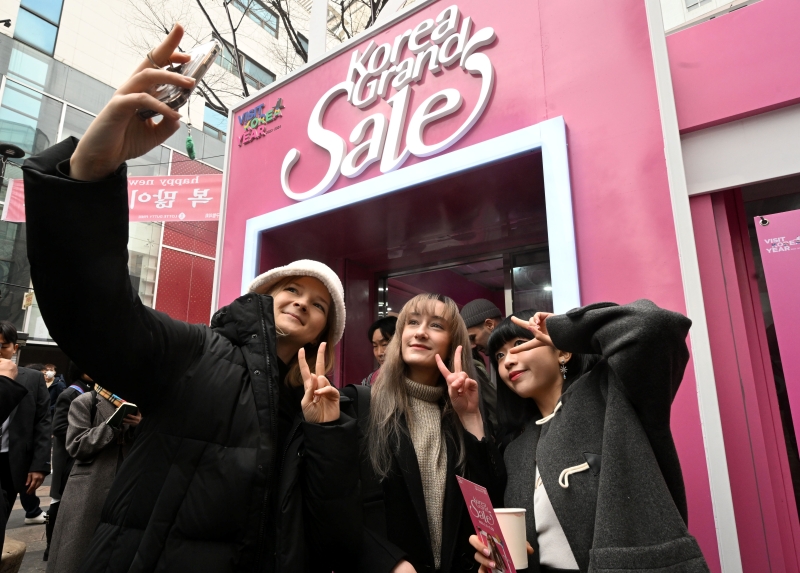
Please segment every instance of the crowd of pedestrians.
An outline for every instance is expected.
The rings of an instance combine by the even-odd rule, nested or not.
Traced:
[[[446,573],[495,569],[494,555],[476,536],[455,477],[460,475],[486,488],[495,507],[525,507],[530,571],[666,570],[691,573],[709,570],[687,527],[686,496],[669,424],[671,405],[686,366],[689,319],[648,302],[594,304],[559,315],[531,310],[506,318],[490,300],[476,300],[461,308],[444,294],[418,294],[396,316],[379,320],[368,331],[378,369],[339,391],[327,379],[346,323],[345,293],[337,274],[319,261],[302,260],[267,271],[252,282],[247,293],[216,312],[210,326],[186,324],[144,306],[131,286],[127,269],[127,182],[124,162],[161,143],[179,127],[178,113],[149,95],[158,83],[190,88],[194,81],[153,65],[184,62],[187,56],[176,50],[183,31],[177,25],[162,45],[153,50],[92,123],[81,142],[71,138],[26,161],[24,168],[29,258],[39,306],[52,336],[73,361],[68,386],[51,398],[56,368],[17,369],[8,359],[15,350],[16,332],[0,323],[0,418],[4,419],[1,464],[6,513],[16,495],[33,493],[49,470],[50,436],[54,436],[49,571],[205,571]],[[54,238],[49,229],[53,218],[68,218],[75,232]],[[137,410],[115,427],[111,419],[119,408],[135,403]],[[159,123],[138,117],[143,107],[163,115]],[[16,429],[24,420],[45,431]]]

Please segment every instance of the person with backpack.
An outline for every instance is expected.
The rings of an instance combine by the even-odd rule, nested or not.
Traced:
[[[53,437],[52,470],[50,494],[51,498],[46,527],[47,546],[43,555],[43,560],[48,561],[53,531],[57,518],[61,500],[65,486],[75,459],[68,453],[66,446],[66,439],[69,422],[68,416],[72,402],[81,395],[91,390],[93,381],[74,364],[70,363],[68,373],[70,384],[58,397],[53,415],[52,432]]]
[[[474,529],[456,478],[460,475],[487,488],[494,503],[501,503],[505,477],[502,460],[486,435],[467,332],[454,301],[442,295],[424,294],[413,298],[404,306],[398,317],[395,335],[386,350],[386,357],[377,381],[372,387],[353,385],[342,390],[355,408],[363,431],[362,454],[363,508],[366,534],[358,567],[364,573],[402,572],[433,573],[458,573],[478,570],[468,538]]]
[[[29,260],[37,301],[52,337],[72,360],[94,380],[105,380],[110,390],[136,404],[143,415],[136,441],[117,473],[80,571],[260,572],[328,572],[355,559],[361,534],[357,422],[340,412],[339,392],[326,379],[346,323],[342,282],[328,265],[306,259],[267,271],[255,279],[245,294],[215,312],[209,325],[185,323],[144,306],[131,285],[128,269],[128,189],[125,162],[166,141],[180,126],[179,113],[150,95],[163,84],[192,89],[195,81],[162,67],[186,62],[190,55],[177,50],[184,31],[177,24],[161,45],[152,50],[94,120],[80,142],[71,137],[26,160],[23,166]],[[52,219],[68,218],[75,229],[67,238],[51,234]],[[138,111],[146,108],[162,115],[159,121],[141,119]]]
[[[142,419],[140,414],[126,416],[120,428],[116,429],[105,423],[124,401],[98,385],[94,385],[92,389],[77,396],[69,407],[66,440],[66,450],[74,461],[59,504],[59,518],[54,527],[47,568],[47,573],[72,573],[79,569],[100,519],[103,506],[119,467],[127,456],[135,437],[135,431]]]

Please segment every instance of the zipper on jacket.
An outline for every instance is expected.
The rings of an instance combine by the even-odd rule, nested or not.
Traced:
[[[288,436],[284,450],[281,459],[281,464],[277,476],[276,485],[279,493],[283,468],[286,461],[286,456],[292,441],[299,428],[301,421],[297,420],[293,425],[291,432]],[[278,519],[278,512],[276,512],[276,521],[277,529],[275,537],[276,543],[276,548],[280,546],[281,535],[280,524]]]
[[[269,347],[262,300],[260,296],[256,294],[257,298],[266,362],[268,387],[270,400],[271,432],[270,436],[272,457],[267,474],[267,482],[265,486],[265,492],[262,504],[258,538],[257,559],[262,571],[268,570],[267,563],[264,558],[265,542],[267,531],[267,525],[272,479],[275,469],[276,454],[275,450],[277,433],[277,407],[272,380],[271,372],[270,351]],[[267,557],[274,560],[275,556],[271,555]]]

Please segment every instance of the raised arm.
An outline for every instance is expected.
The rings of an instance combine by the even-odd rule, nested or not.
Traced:
[[[28,246],[32,280],[43,317],[51,334],[65,352],[91,376],[102,379],[115,371],[112,390],[146,409],[148,398],[156,395],[159,384],[177,378],[200,351],[203,338],[203,330],[171,319],[144,306],[132,288],[127,268],[128,210],[125,160],[138,156],[161,143],[179,127],[179,115],[144,92],[155,84],[167,83],[188,87],[194,82],[177,74],[154,68],[146,60],[97,117],[80,143],[71,138],[26,161],[24,168]],[[153,51],[154,60],[166,62],[180,40],[182,32],[178,26],[164,43]],[[161,123],[139,120],[136,110],[145,106],[164,114]],[[52,234],[53,220],[70,220],[70,233]],[[186,55],[174,54],[171,60],[180,62]]]
[[[601,303],[572,310],[564,315],[549,316],[546,320],[546,329],[556,347],[565,351],[600,354],[607,362],[610,369],[622,385],[625,392],[646,427],[656,425],[668,428],[671,405],[682,379],[689,356],[686,339],[692,321],[680,314],[660,308],[648,300],[640,300],[621,306],[609,303]]]

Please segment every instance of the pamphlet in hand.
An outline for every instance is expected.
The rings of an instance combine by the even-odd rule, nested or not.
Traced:
[[[125,402],[107,419],[105,423],[115,429],[120,429],[122,426],[124,418],[128,415],[135,415],[138,411],[138,406],[132,403]]]
[[[468,508],[473,525],[478,536],[482,542],[490,551],[490,558],[496,565],[492,573],[516,573],[508,548],[486,488],[457,476],[458,481]]]

